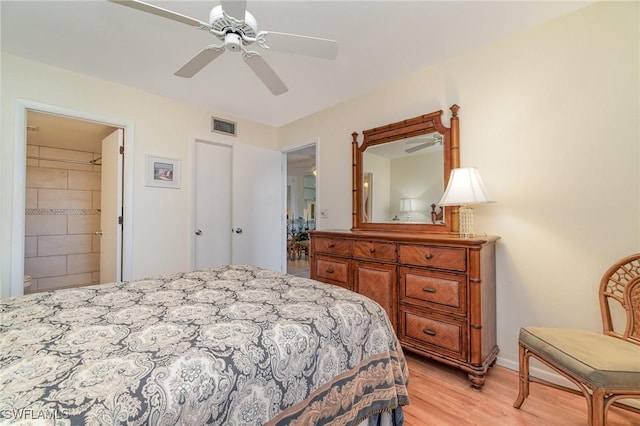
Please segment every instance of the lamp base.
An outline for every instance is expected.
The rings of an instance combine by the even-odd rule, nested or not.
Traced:
[[[467,205],[459,207],[459,236],[462,238],[471,238],[475,236],[474,223],[473,209]]]

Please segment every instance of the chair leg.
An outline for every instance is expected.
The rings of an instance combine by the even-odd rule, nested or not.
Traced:
[[[605,404],[605,391],[602,389],[594,389],[591,399],[589,415],[589,426],[604,426],[605,424],[606,409]]]
[[[519,346],[519,393],[517,399],[513,405],[516,408],[520,408],[524,401],[529,395],[529,358],[530,356],[526,348],[520,343]]]

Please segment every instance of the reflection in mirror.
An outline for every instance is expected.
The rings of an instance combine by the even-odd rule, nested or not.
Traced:
[[[371,221],[372,207],[371,197],[372,185],[373,185],[372,178],[372,173],[365,172],[363,176],[363,192],[362,190],[363,198],[363,221],[367,222]]]
[[[442,216],[432,217],[432,204],[436,204],[442,196],[444,188],[444,167],[443,146],[444,138],[441,133],[435,132],[370,147],[363,153],[363,222],[386,223],[442,223]]]

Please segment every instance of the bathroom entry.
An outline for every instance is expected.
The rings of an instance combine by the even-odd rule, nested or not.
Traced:
[[[113,226],[108,231],[111,242],[105,246],[103,239],[105,231],[101,222],[105,214],[115,215],[122,204],[122,159],[120,151],[123,141],[123,130],[109,125],[32,110],[27,110],[25,214],[25,293],[118,280],[121,258],[118,247],[122,247],[121,241],[122,235],[121,227]],[[111,223],[118,224],[116,216]]]

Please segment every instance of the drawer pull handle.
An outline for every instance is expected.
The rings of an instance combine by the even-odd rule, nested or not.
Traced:
[[[437,333],[433,330],[429,329],[425,329],[424,328],[423,333],[431,336],[435,336],[436,334]]]
[[[327,268],[326,271],[327,273],[331,274],[335,271],[331,268]]]
[[[427,293],[436,293],[436,289],[432,288],[423,288],[423,291]]]
[[[329,243],[328,245],[328,249],[329,247],[330,249],[335,247],[335,244],[331,243]]]
[[[425,256],[426,259],[429,260],[433,258],[432,254],[428,253]]]
[[[374,248],[370,248],[369,251],[371,253],[375,253],[376,249]]]

